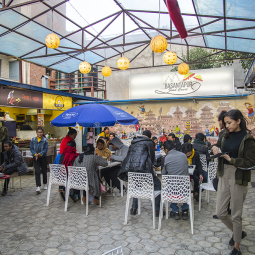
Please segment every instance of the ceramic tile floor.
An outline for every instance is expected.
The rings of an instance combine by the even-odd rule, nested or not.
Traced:
[[[36,195],[34,175],[22,176],[22,190],[11,191],[4,197],[0,196],[0,254],[9,254],[22,255],[31,254],[35,255],[39,254],[52,255],[57,254],[62,255],[77,254],[99,255],[118,246],[122,246],[125,254],[139,255],[148,254],[204,255],[229,254],[228,242],[231,236],[230,231],[218,220],[212,218],[215,211],[216,192],[210,192],[210,204],[205,203],[205,191],[202,196],[202,211],[198,212],[198,203],[195,201],[195,212],[194,235],[191,235],[190,222],[181,220],[177,221],[173,219],[163,220],[161,232],[152,229],[152,209],[149,201],[142,201],[142,214],[138,216],[129,216],[128,224],[123,226],[126,197],[110,196],[104,196],[102,200],[102,209],[94,205],[89,206],[89,216],[85,217],[85,206],[69,200],[68,212],[64,212],[64,203],[59,196],[57,186],[53,186],[51,193],[50,204],[48,208],[46,204],[47,191],[42,191],[41,195]],[[243,215],[243,228],[249,234],[241,243],[243,255],[255,254],[255,190],[249,183],[249,192],[245,203]],[[19,177],[15,177],[15,186],[19,189]],[[253,181],[255,181],[255,172],[253,172]]]

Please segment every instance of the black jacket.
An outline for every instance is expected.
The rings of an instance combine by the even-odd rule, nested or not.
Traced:
[[[198,154],[205,154],[207,159],[207,163],[211,161],[210,156],[208,150],[208,148],[204,145],[199,143],[195,143],[195,142],[194,140],[193,147]]]
[[[153,173],[153,165],[155,158],[155,154],[154,145],[153,141],[149,138],[145,136],[138,136],[133,139],[129,148],[128,153],[126,157],[122,163],[122,165],[118,175],[119,178],[124,181],[127,181],[128,177],[128,172],[149,173]]]
[[[203,177],[203,171],[202,166],[199,155],[195,150],[195,153],[192,159],[192,165],[195,165],[196,167],[195,169],[198,173],[198,175],[202,175]]]
[[[182,149],[182,146],[180,142],[178,137],[176,137],[174,142],[175,146],[175,149],[176,151],[180,151],[181,153]]]
[[[17,169],[18,175],[20,176],[25,174],[28,173],[28,170],[21,153],[18,148],[18,147],[14,145],[13,144],[11,153],[9,154],[5,151],[3,152],[4,158],[4,162],[2,165],[6,172],[7,170],[12,168]]]

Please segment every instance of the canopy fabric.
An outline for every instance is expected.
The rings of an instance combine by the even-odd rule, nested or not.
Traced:
[[[172,23],[164,0],[150,0],[146,1],[128,0],[96,0],[90,1],[82,0],[11,0],[2,2],[7,4],[0,9],[0,52],[37,64],[68,73],[78,70],[79,63],[85,60],[94,65],[98,65],[104,60],[110,58],[118,58],[122,53],[136,48],[149,45],[152,37],[159,34],[165,36],[169,43],[223,50],[236,51],[251,53],[255,53],[255,20],[254,16],[255,0],[240,1],[234,0],[178,0],[185,26],[188,32],[188,36],[185,40],[181,40],[177,31]],[[60,38],[60,47],[56,49],[48,49],[45,45],[45,37],[52,32],[56,33]]]
[[[138,120],[134,117],[126,112],[116,107],[108,105],[98,104],[88,104],[74,107],[64,112],[57,117],[50,123],[55,126],[62,127],[74,126],[77,124],[84,127],[98,127],[113,126],[116,124],[127,125],[131,125],[138,124]]]

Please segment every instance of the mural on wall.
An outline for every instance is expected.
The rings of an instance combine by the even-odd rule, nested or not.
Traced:
[[[139,104],[136,103],[128,104],[127,112],[138,118],[140,127],[143,130],[147,129],[151,131],[153,135],[159,135],[163,130],[168,133],[173,132],[177,134],[190,134],[193,138],[197,133],[201,132],[211,137],[216,137],[219,132],[218,117],[221,111],[225,110],[228,111],[232,109],[238,109],[242,112],[249,122],[248,127],[252,132],[255,137],[255,131],[254,110],[253,108],[255,96],[252,95],[247,97],[235,99],[229,99],[229,101],[214,100],[210,100],[210,102],[203,100],[199,100],[198,102],[189,100],[181,101],[145,103]],[[125,130],[127,132],[135,132],[134,126],[127,126],[115,125],[114,128],[115,132],[120,133]],[[122,108],[126,109],[126,107],[121,105]]]

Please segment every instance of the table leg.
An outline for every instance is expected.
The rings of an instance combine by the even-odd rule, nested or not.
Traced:
[[[123,197],[123,182],[124,181],[120,180],[121,190],[121,197]]]

